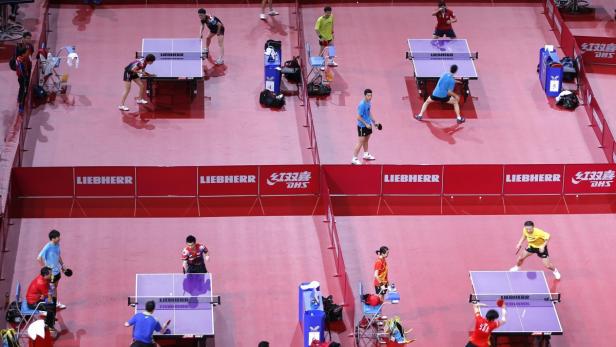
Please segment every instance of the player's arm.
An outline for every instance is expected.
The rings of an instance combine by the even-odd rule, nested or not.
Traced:
[[[499,326],[506,323],[506,315],[507,313],[506,306],[503,302],[503,305],[501,309],[501,321],[499,325]]]
[[[172,320],[167,320],[163,326],[161,328],[160,332],[164,334],[171,321]]]
[[[522,244],[526,237],[525,236],[523,232],[522,235],[517,244],[516,245],[516,250],[519,250],[522,246]]]
[[[203,33],[205,26],[205,24],[203,23],[201,23],[200,34],[200,38],[203,38]]]
[[[457,18],[452,14],[451,19],[447,22],[450,24],[457,22]]]
[[[203,253],[204,259],[205,261],[209,261],[209,251],[206,247],[202,245],[203,249]]]
[[[318,18],[315,24],[315,28],[314,28],[317,35],[320,40],[322,39],[322,37],[320,33],[320,29],[321,17]]]
[[[135,316],[132,317],[126,322],[124,324],[125,327],[129,327],[135,324]]]
[[[436,9],[432,14],[432,16],[437,16],[439,12],[441,12],[443,8],[444,7],[440,7]]]
[[[473,307],[475,315],[480,314],[481,314],[480,309],[479,307],[481,307],[477,304],[473,304]]]
[[[371,128],[371,125],[366,122],[360,114],[358,114],[357,119],[359,121],[365,125],[365,127],[370,128]]]
[[[65,268],[64,262],[61,256],[59,256],[59,263],[60,265],[62,270],[66,269]]]

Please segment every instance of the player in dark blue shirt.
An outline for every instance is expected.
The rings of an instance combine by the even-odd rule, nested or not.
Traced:
[[[128,321],[123,324],[127,327],[133,326],[133,342],[130,347],[155,347],[156,345],[153,340],[153,334],[155,331],[164,333],[170,323],[170,319],[162,326],[153,315],[155,308],[155,301],[147,301],[145,307],[145,312],[141,312],[136,314]]]
[[[224,64],[224,38],[225,28],[221,20],[214,16],[208,15],[205,9],[202,8],[198,10],[198,14],[201,22],[201,39],[203,36],[203,32],[206,26],[210,32],[206,38],[206,47],[202,53],[208,54],[211,40],[214,36],[217,36],[220,49],[220,55],[214,64],[220,65]]]

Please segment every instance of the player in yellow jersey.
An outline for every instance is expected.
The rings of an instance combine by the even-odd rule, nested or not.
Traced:
[[[512,271],[518,271],[520,266],[523,264],[524,260],[533,254],[537,254],[542,260],[544,266],[552,271],[558,281],[562,276],[549,259],[549,255],[547,245],[550,238],[550,234],[538,228],[535,228],[533,221],[525,221],[522,235],[516,246],[516,255],[520,251],[523,241],[527,240],[527,247],[522,254],[518,257],[516,265],[509,270]]]
[[[332,14],[332,9],[329,5],[324,8],[324,14],[318,18],[315,24],[315,30],[317,35],[318,35],[320,47],[321,49],[319,55],[322,55],[324,51],[328,46],[333,45],[334,35],[334,18]],[[338,66],[333,57],[328,57],[329,59],[328,65],[333,67]]]

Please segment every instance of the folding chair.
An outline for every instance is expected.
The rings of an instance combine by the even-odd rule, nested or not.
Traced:
[[[17,281],[16,290],[16,301],[18,309],[20,316],[20,320],[15,328],[18,338],[26,333],[26,329],[32,321],[34,317],[39,315],[41,312],[38,307],[43,303],[38,303],[34,309],[29,308],[26,300],[22,300],[21,295],[21,284]]]
[[[326,60],[323,56],[319,55],[313,56],[311,54],[311,48],[309,43],[306,43],[306,50],[308,58],[309,66],[310,64],[311,69],[308,74],[307,79],[308,83],[314,83],[318,80],[323,78],[321,73],[321,69],[324,69],[326,64]]]

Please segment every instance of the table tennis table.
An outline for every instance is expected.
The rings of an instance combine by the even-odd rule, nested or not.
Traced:
[[[156,341],[185,338],[194,339],[203,344],[207,338],[213,338],[215,334],[213,308],[220,303],[220,296],[213,295],[212,282],[212,277],[210,273],[198,274],[189,274],[173,273],[171,274],[136,274],[135,296],[127,298],[129,305],[135,307],[135,313],[144,311],[146,302],[152,300],[157,304],[154,314],[162,326],[167,320],[171,320],[167,333],[154,335]]]
[[[480,307],[481,313],[484,317],[488,310],[495,309],[500,314],[501,310],[496,306],[496,301],[501,298],[505,300],[507,311],[507,319],[506,324],[492,331],[493,346],[497,346],[499,336],[534,335],[538,341],[540,346],[549,346],[551,335],[563,335],[563,330],[556,310],[555,303],[560,301],[560,294],[551,293],[543,271],[520,271],[516,272],[504,271],[470,271],[470,277],[474,293],[470,295],[469,302],[486,304]]]
[[[192,93],[196,95],[197,81],[202,80],[204,76],[203,67],[202,40],[199,38],[144,38],[142,41],[142,48],[138,55],[144,57],[152,53],[156,58],[155,62],[147,67],[146,71],[157,76],[149,77],[144,77],[148,83],[148,94],[153,98],[153,84],[159,81],[170,80],[186,80]]]
[[[432,91],[428,91],[428,82],[436,83],[443,73],[449,72],[450,66],[454,64],[458,66],[458,70],[454,77],[462,82],[463,91],[461,96],[465,99],[470,93],[468,81],[478,79],[478,74],[474,64],[474,59],[478,58],[478,54],[471,52],[466,39],[408,39],[408,44],[409,50],[406,54],[407,58],[412,61],[414,69],[414,74],[418,90],[425,101]]]

